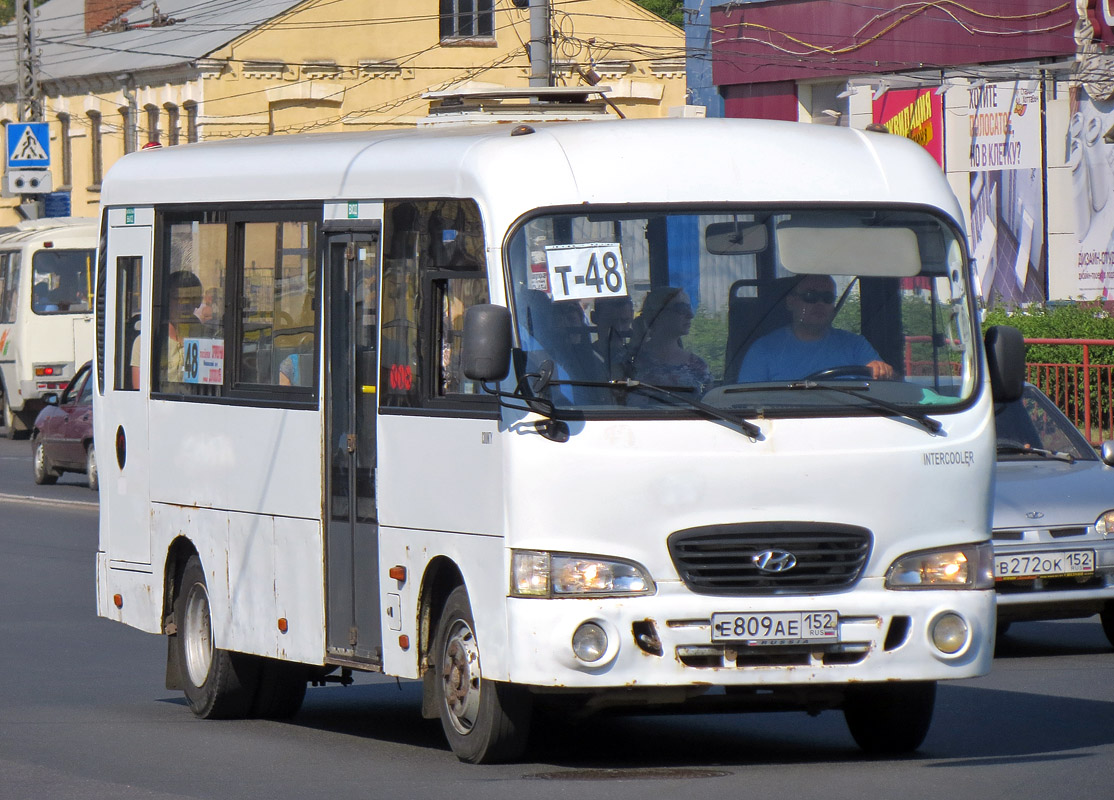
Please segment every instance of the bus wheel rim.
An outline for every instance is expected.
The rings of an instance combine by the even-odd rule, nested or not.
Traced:
[[[470,733],[476,723],[479,711],[482,674],[480,670],[479,651],[475,636],[470,626],[461,620],[457,620],[453,625],[446,639],[442,677],[445,703],[451,724],[462,735]]]
[[[184,650],[187,672],[193,685],[199,687],[203,685],[207,679],[211,667],[213,647],[212,642],[212,633],[207,593],[203,586],[196,584],[191,588],[186,604],[183,634],[185,638]]]

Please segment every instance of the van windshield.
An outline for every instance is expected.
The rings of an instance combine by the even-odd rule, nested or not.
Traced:
[[[933,414],[968,401],[977,386],[976,331],[964,247],[957,231],[943,219],[921,210],[882,208],[655,210],[622,210],[542,214],[521,222],[508,241],[506,256],[512,286],[516,341],[514,385],[520,393],[543,395],[558,410],[641,414],[692,408],[691,400],[742,414],[877,413],[879,403]]]
[[[31,306],[33,311],[38,314],[88,313],[90,309],[91,284],[95,254],[92,249],[71,250],[52,249],[37,251],[32,258],[33,276]]]

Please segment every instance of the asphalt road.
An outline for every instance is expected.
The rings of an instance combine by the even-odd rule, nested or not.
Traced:
[[[859,754],[838,712],[785,714],[607,718],[575,725],[551,720],[538,725],[524,763],[485,767],[462,765],[448,751],[437,723],[421,720],[418,685],[363,674],[352,687],[311,688],[302,711],[290,722],[196,720],[177,693],[163,688],[164,640],[96,617],[94,591],[97,509],[80,476],[67,476],[53,488],[32,485],[28,442],[0,441],[0,800],[165,800],[169,798],[445,798],[643,798],[655,792],[661,797],[883,798],[1113,797],[1110,776],[1114,771],[1114,653],[1095,619],[1077,622],[1016,624],[1001,645],[992,673],[986,678],[941,686],[933,729],[919,754],[899,760],[872,760]]]

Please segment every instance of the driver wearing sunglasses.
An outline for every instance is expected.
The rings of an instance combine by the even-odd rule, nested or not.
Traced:
[[[883,361],[867,340],[860,335],[832,327],[835,312],[836,292],[834,279],[826,275],[808,275],[800,280],[785,300],[791,323],[761,338],[750,347],[743,359],[738,376],[739,383],[791,380],[799,380],[839,367],[864,367],[873,379],[890,379],[893,375],[893,368]]]

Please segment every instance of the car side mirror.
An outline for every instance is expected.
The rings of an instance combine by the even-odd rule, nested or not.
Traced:
[[[995,403],[1003,403],[1015,401],[1021,397],[1024,385],[1026,367],[1024,338],[1019,330],[1011,326],[993,326],[987,330],[984,338],[992,395]]]
[[[59,401],[57,393],[51,392],[42,395],[42,399],[45,404],[55,406],[59,405]]]
[[[1102,443],[1099,451],[1101,459],[1107,466],[1114,466],[1114,441],[1107,440]]]
[[[508,308],[491,304],[479,304],[467,308],[464,315],[461,363],[464,374],[468,379],[489,382],[500,382],[509,374],[511,351],[511,318]]]

